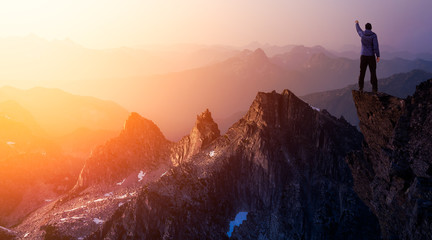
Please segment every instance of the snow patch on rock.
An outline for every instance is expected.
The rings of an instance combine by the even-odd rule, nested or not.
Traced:
[[[63,211],[65,212],[71,212],[76,210],[81,209],[86,207],[86,205],[84,205],[82,206],[71,209]]]
[[[117,183],[118,186],[120,186],[124,183],[126,179],[121,180],[123,181]]]
[[[117,197],[116,199],[123,199],[128,197],[128,194],[127,193],[123,195]]]
[[[0,230],[1,229],[11,234],[12,234],[15,232],[7,228],[0,226]]]
[[[311,105],[308,105],[314,110],[320,112],[320,109]]]
[[[98,218],[94,218],[93,221],[94,223],[98,224],[102,224],[104,221]]]
[[[216,154],[214,150],[210,152],[209,155],[210,157],[214,157]]]
[[[144,172],[141,170],[138,175],[138,177],[139,181],[138,179],[139,182],[143,180],[143,179],[146,174],[146,172]]]
[[[99,202],[105,201],[108,199],[106,198],[99,198],[101,199],[97,199],[92,202],[96,202],[94,203]]]

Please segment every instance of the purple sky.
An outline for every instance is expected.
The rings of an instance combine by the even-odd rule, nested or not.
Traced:
[[[354,30],[354,22],[357,18],[363,27],[365,22],[372,22],[374,31],[378,34],[381,45],[390,46],[400,50],[421,51],[432,51],[432,0],[366,0],[358,1],[336,0],[221,0],[217,1],[205,0],[194,0],[180,1],[176,0],[156,1],[130,0],[126,1],[114,0],[77,0],[73,1],[59,0],[34,0],[30,1],[9,1],[0,6],[0,37],[28,35],[32,33],[51,40],[69,38],[84,46],[98,48],[126,46],[135,46],[147,44],[195,43],[212,44],[224,44],[242,46],[254,41],[280,45],[288,44],[321,45],[330,48],[337,49],[347,45],[358,46],[359,42]]]

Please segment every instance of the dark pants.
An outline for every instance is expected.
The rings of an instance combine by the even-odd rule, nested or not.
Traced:
[[[372,89],[374,93],[378,91],[377,81],[376,68],[376,61],[375,56],[366,56],[362,55],[360,61],[360,73],[358,82],[359,86],[359,88],[362,92],[364,85],[364,80],[367,66],[369,66],[370,74],[371,72],[371,77],[370,81],[372,85]]]

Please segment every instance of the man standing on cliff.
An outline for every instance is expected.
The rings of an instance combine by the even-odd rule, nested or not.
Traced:
[[[367,66],[369,66],[370,74],[371,72],[371,77],[370,81],[372,85],[372,90],[375,94],[378,90],[378,83],[377,79],[376,70],[377,63],[380,59],[380,54],[377,36],[372,30],[372,26],[369,22],[365,26],[366,30],[364,31],[360,28],[358,20],[356,20],[356,29],[358,33],[361,38],[362,47],[361,51],[360,68],[360,73],[358,82],[359,84],[359,90],[363,91],[364,84],[364,80]]]

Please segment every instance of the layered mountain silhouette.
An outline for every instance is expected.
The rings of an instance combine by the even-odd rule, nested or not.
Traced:
[[[274,89],[281,91],[286,87],[298,95],[303,95],[319,91],[342,88],[357,81],[357,77],[354,73],[359,72],[359,60],[354,60],[338,57],[321,47],[312,47],[296,46],[286,53],[268,57],[262,49],[257,49],[253,51],[245,50],[233,57],[219,63],[184,71],[136,79],[127,85],[119,86],[124,92],[128,92],[128,96],[120,100],[122,104],[140,112],[157,122],[169,139],[177,140],[187,133],[194,116],[203,109],[210,108],[216,118],[223,119],[235,113],[245,110],[253,99],[257,91],[270,91]],[[381,61],[378,70],[378,76],[382,78],[389,77],[394,74],[419,69],[432,72],[432,62],[420,60],[413,60],[393,59]],[[177,115],[178,124],[171,124],[171,114]],[[139,99],[142,101],[131,103],[128,99]],[[134,89],[128,90],[128,86],[134,86]],[[232,100],[233,95],[236,99]]]
[[[205,108],[211,108],[216,119],[224,119],[240,111],[245,111],[257,91],[265,91],[289,89],[299,96],[315,92],[341,88],[357,81],[352,72],[358,72],[359,60],[353,60],[319,46],[309,47],[295,45],[277,46],[266,44],[252,43],[244,47],[251,53],[260,48],[266,53],[268,62],[263,64],[274,66],[259,68],[262,73],[255,73],[254,61],[237,61],[245,55],[241,48],[228,46],[181,45],[169,47],[165,46],[155,50],[144,50],[146,46],[139,48],[123,48],[99,50],[88,49],[78,45],[69,40],[48,41],[33,35],[23,38],[7,38],[0,39],[2,55],[5,59],[0,72],[1,79],[18,79],[27,87],[37,81],[46,86],[61,88],[67,91],[113,100],[126,107],[132,109],[157,122],[170,140],[178,140],[189,131],[193,117]],[[399,58],[386,58],[384,53],[378,72],[378,77],[385,78],[394,74],[419,69],[432,72],[432,62],[419,59],[406,60]],[[170,113],[183,109],[183,113],[177,114],[178,122],[175,127],[170,125]],[[161,96],[166,102],[152,100],[152,96]],[[235,101],[229,100],[234,92],[239,97]],[[200,86],[208,80],[214,84]],[[202,99],[206,101],[195,101],[191,99]],[[196,86],[192,91],[189,86]],[[401,56],[411,56],[409,53]],[[23,68],[27,71],[17,71]],[[202,102],[210,103],[205,106]]]
[[[44,135],[53,136],[60,136],[69,134],[78,129],[84,127],[96,130],[119,130],[124,120],[129,112],[114,102],[101,100],[93,97],[80,96],[71,94],[58,89],[41,88],[41,87],[25,90],[9,87],[0,87],[0,102],[14,101],[31,114],[35,121],[45,131]],[[8,109],[14,109],[9,107]]]

